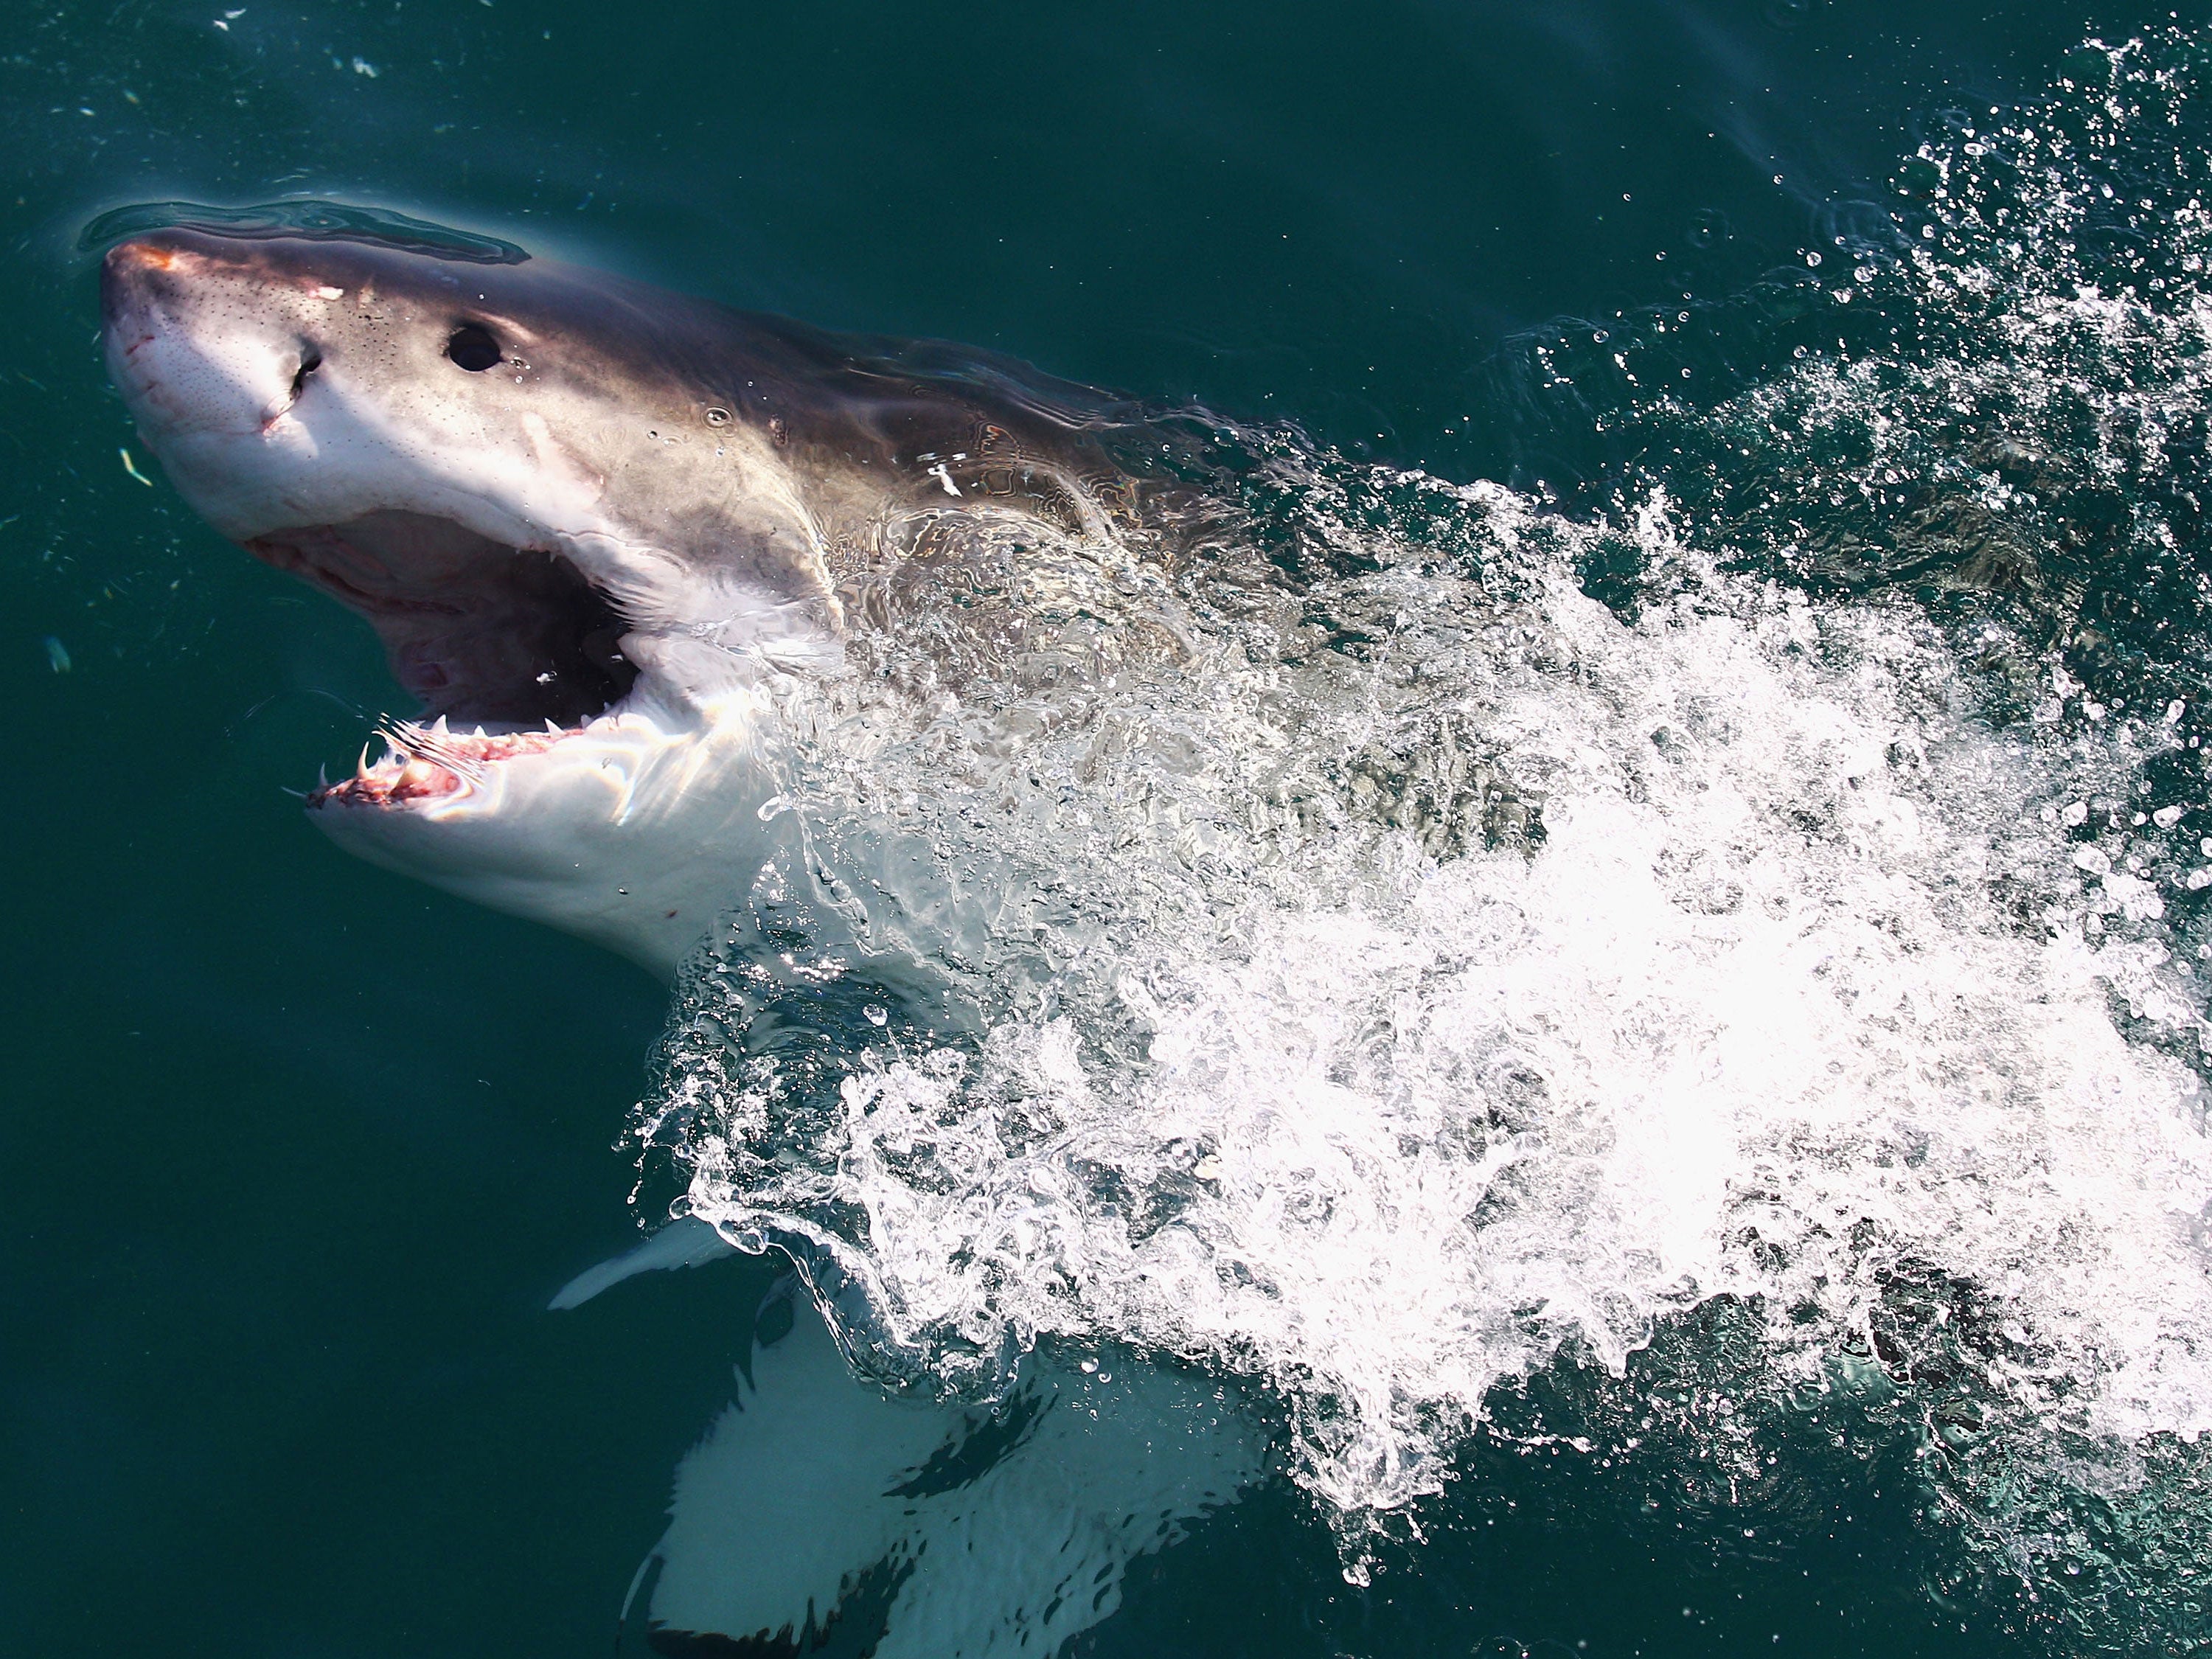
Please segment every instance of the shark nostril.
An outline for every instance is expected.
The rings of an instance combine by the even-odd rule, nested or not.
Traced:
[[[291,395],[295,400],[301,394],[307,380],[321,365],[322,360],[319,349],[310,345],[302,348],[300,362],[291,383]]]

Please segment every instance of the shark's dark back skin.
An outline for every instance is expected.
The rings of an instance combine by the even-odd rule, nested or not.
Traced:
[[[1212,466],[1183,426],[1163,423],[1164,410],[1045,374],[1010,357],[943,342],[833,332],[784,317],[740,311],[601,272],[531,257],[509,264],[450,258],[367,240],[231,234],[174,226],[142,234],[117,254],[196,255],[183,275],[140,257],[110,257],[103,276],[109,318],[134,304],[183,301],[212,264],[264,295],[304,283],[374,296],[396,325],[428,331],[441,343],[473,326],[526,366],[516,379],[628,412],[659,437],[754,435],[781,455],[832,544],[848,544],[887,511],[983,504],[1025,512],[1067,533],[1110,532],[1166,555],[1200,499],[1188,486]],[[744,528],[690,505],[685,517],[659,525],[658,545],[692,553],[744,538]],[[307,327],[302,340],[328,366],[333,344]]]
[[[534,262],[495,272],[486,287],[512,312],[541,320],[548,333],[601,332],[614,316],[628,366],[641,375],[688,386],[704,420],[717,408],[787,451],[800,472],[830,477],[852,466],[868,467],[875,487],[914,506],[942,507],[953,494],[1018,505],[1078,533],[1101,511],[1125,534],[1147,526],[1142,507],[1182,494],[1157,456],[1164,450],[1159,409],[1056,377],[1012,358],[951,343],[830,331],[786,317],[736,310],[566,266]]]
[[[425,305],[449,304],[455,323],[501,316],[524,320],[553,343],[532,365],[543,373],[587,379],[610,397],[639,383],[684,387],[701,421],[718,410],[786,450],[801,472],[828,476],[854,466],[872,468],[875,488],[933,507],[951,495],[930,466],[940,460],[959,493],[1018,502],[1077,530],[1087,517],[1069,498],[1070,487],[1133,530],[1145,483],[1167,476],[1139,447],[1158,448],[1158,408],[1048,374],[1016,359],[953,343],[834,331],[780,315],[742,311],[605,273],[537,258],[508,266],[431,262],[366,243],[313,245],[317,259],[389,295],[410,291]],[[627,371],[623,381],[604,377],[595,363],[565,358],[560,341],[591,340],[596,358]],[[275,238],[264,244],[276,264],[301,257],[301,246]]]

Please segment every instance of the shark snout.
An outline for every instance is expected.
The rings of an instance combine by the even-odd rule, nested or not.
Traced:
[[[149,243],[129,242],[110,250],[102,262],[100,288],[103,333],[111,361],[125,369],[134,365],[139,354],[155,341],[161,330],[160,300],[167,285],[166,274],[173,260],[166,252]]]
[[[189,271],[181,268],[193,257],[155,238],[141,238],[119,244],[109,250],[102,260],[100,285],[103,325],[112,334],[118,330],[148,335],[152,319],[166,309],[173,309],[185,289]]]
[[[103,335],[110,371],[149,441],[159,451],[166,439],[186,434],[264,435],[289,412],[322,360],[322,347],[288,318],[257,314],[237,271],[157,237],[122,242],[108,252],[102,264]]]

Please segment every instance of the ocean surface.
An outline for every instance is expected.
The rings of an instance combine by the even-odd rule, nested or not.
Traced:
[[[338,1658],[653,1651],[625,1601],[666,1524],[672,1471],[734,1394],[775,1256],[641,1277],[568,1312],[548,1300],[679,1208],[843,1263],[841,1334],[870,1376],[988,1403],[1028,1368],[1093,1358],[1232,1400],[1255,1472],[1127,1575],[1066,1650],[1105,1656],[2172,1654],[2212,1650],[2212,782],[2199,739],[2212,683],[2212,28],[2188,12],[1784,1],[1086,8],[99,2],[0,16],[0,671],[15,716],[0,1171],[0,1652]],[[1021,896],[1026,921],[969,964],[985,1028],[939,1041],[873,1003],[820,1016],[805,1067],[744,1073],[742,963],[706,956],[671,991],[614,958],[343,857],[291,799],[399,701],[368,629],[203,526],[162,480],[101,371],[90,220],[119,205],[301,198],[380,205],[685,291],[830,326],[969,343],[1166,406],[1234,497],[1236,532],[1178,593],[1192,637],[1070,703],[969,695],[921,744],[834,697],[799,711],[800,811],[827,836],[894,812],[970,882]],[[896,684],[947,647],[927,603],[867,649]]]

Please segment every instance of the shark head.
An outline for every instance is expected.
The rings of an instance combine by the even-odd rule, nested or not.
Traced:
[[[734,870],[758,862],[779,783],[764,731],[777,685],[842,672],[853,619],[959,525],[1012,522],[1041,536],[1108,540],[1134,494],[1097,435],[1127,423],[1123,404],[978,353],[829,334],[480,242],[448,249],[357,229],[336,235],[267,226],[167,224],[110,247],[102,267],[105,356],[143,439],[183,497],[222,535],[336,599],[370,623],[413,709],[386,722],[384,756],[309,796],[313,819],[352,851],[471,898],[583,933],[665,974],[713,923]]]

